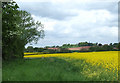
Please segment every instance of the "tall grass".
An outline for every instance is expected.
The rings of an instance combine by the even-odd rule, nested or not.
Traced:
[[[88,63],[84,60],[71,59],[67,58],[58,58],[51,57],[47,58],[32,59],[18,60],[6,62],[3,62],[3,71],[2,69],[3,75],[3,81],[117,81],[117,73],[115,72],[107,71],[101,66],[94,66],[89,63]]]

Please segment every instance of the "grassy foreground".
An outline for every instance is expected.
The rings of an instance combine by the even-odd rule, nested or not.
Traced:
[[[67,57],[55,57],[50,56],[52,57],[42,57],[37,59],[33,59],[17,60],[9,62],[3,62],[3,81],[117,81],[118,79],[118,73],[117,69],[116,72],[114,69],[114,71],[108,68],[108,69],[102,66],[104,64],[94,65],[92,64],[94,63],[90,63],[84,58],[80,59]],[[82,58],[82,55],[81,56]]]

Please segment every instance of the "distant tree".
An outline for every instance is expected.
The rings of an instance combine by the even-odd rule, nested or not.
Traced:
[[[28,52],[33,52],[34,50],[33,46],[28,46],[27,49]]]
[[[90,48],[89,50],[92,51],[112,51],[113,49],[113,47],[108,45],[102,45],[104,46],[99,45],[101,46],[95,46]]]
[[[77,46],[88,46],[88,42],[81,42],[77,44],[79,45]]]
[[[56,53],[56,50],[49,49],[48,52],[51,53]]]
[[[95,43],[95,45],[98,45],[98,43]]]
[[[72,45],[68,44],[68,47]]]
[[[55,46],[58,48],[59,48],[59,46]]]
[[[120,41],[118,44],[118,48],[117,46],[118,50],[120,50]]]
[[[70,51],[66,48],[60,48],[60,52],[65,53],[69,53]]]
[[[57,46],[52,46],[52,48],[55,48]]]
[[[108,44],[111,46],[112,46],[112,43]]]
[[[88,52],[90,50],[85,49],[85,48],[82,49],[78,51],[81,52]]]
[[[93,47],[91,47],[90,46],[89,51],[96,51],[100,48],[97,46]]]
[[[90,46],[93,46],[93,43],[89,43],[86,45]]]
[[[45,46],[45,48],[50,48],[50,46]]]
[[[62,46],[67,46],[67,44],[63,44]]]
[[[102,49],[103,48],[102,50],[105,51],[110,51],[114,48],[111,46],[107,45],[103,45]]]
[[[45,54],[49,54],[50,53],[49,50],[44,50],[43,53]]]
[[[99,42],[98,46],[102,46],[101,42],[100,44]]]
[[[36,52],[38,52],[39,48],[37,47],[36,47],[32,49]]]
[[[47,49],[43,48],[38,48],[38,52],[42,52]]]

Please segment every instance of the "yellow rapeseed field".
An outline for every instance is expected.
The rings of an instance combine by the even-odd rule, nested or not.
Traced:
[[[26,53],[23,54],[25,55],[35,54],[37,52],[28,52]]]
[[[34,55],[28,55],[23,57],[26,58],[32,58],[47,57],[63,57],[73,59],[80,59],[84,60],[88,63],[91,63],[94,67],[94,65],[97,66],[101,65],[105,68],[114,71],[112,72],[117,71],[118,71],[118,51],[107,51],[103,52],[93,52],[79,53],[62,53],[52,54],[48,54]],[[26,52],[25,54],[27,54]]]

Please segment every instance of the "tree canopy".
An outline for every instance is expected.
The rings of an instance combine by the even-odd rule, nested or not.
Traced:
[[[40,38],[44,38],[45,34],[44,36],[44,29],[43,31],[44,26],[40,23],[42,22],[36,21],[32,18],[31,14],[26,11],[20,10],[18,9],[19,7],[16,2],[12,1],[8,2],[3,2],[2,5],[2,46],[3,50],[2,55],[3,59],[9,59],[19,57],[23,57],[24,48],[27,43],[33,42],[37,43],[38,39]]]

